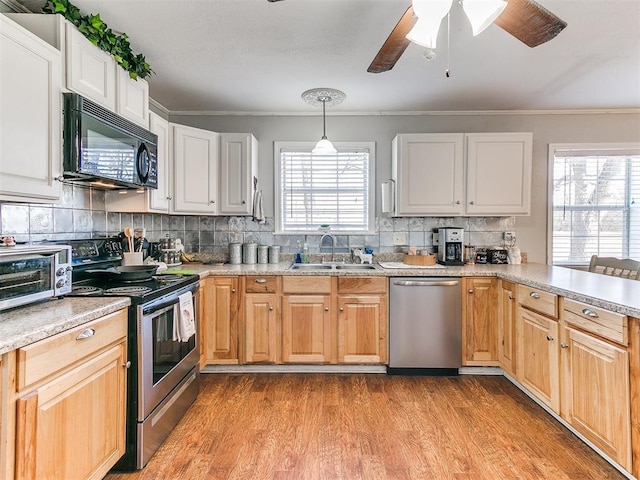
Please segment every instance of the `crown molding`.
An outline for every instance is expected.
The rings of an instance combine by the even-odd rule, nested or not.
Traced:
[[[15,12],[20,13],[33,13],[32,11],[28,9],[23,5],[14,0],[0,0],[0,3],[2,3]]]

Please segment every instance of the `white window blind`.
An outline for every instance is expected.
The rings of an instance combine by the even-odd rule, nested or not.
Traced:
[[[299,148],[281,148],[279,154],[279,232],[317,232],[321,224],[330,224],[332,231],[369,233],[371,225],[373,204],[370,191],[371,179],[371,152],[367,149],[340,149],[336,155],[315,155],[310,152],[312,145],[307,150]]]
[[[613,150],[609,149],[557,149],[553,159],[553,214],[552,251],[554,264],[588,264],[592,255],[640,259],[640,149]]]

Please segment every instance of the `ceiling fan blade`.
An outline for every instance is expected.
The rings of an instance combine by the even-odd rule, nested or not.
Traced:
[[[507,6],[500,16],[494,22],[494,23],[516,38],[530,47],[535,47],[556,37],[567,25],[567,23],[542,6],[532,0],[508,0]]]
[[[416,23],[416,19],[413,15],[413,9],[411,5],[403,15],[395,26],[368,68],[367,71],[371,73],[381,73],[392,69],[407,47],[410,42],[406,36]]]

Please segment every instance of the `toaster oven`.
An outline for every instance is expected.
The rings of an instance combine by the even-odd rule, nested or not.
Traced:
[[[71,247],[67,245],[17,245],[0,247],[0,310],[11,308],[28,304],[50,298],[57,297],[70,293],[72,289],[72,254]]]

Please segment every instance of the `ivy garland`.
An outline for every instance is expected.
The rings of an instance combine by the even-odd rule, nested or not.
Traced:
[[[76,26],[81,33],[92,43],[111,55],[117,63],[129,72],[130,77],[134,79],[147,77],[153,73],[143,54],[134,54],[132,50],[126,34],[115,34],[102,20],[99,14],[83,15],[78,8],[67,0],[47,0],[41,10],[46,14],[60,14]]]

